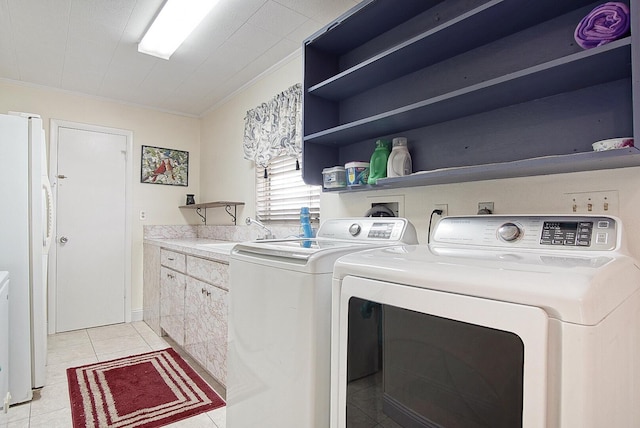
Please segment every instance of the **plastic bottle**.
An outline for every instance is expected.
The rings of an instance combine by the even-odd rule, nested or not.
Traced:
[[[412,162],[410,154],[407,147],[407,139],[404,137],[397,137],[392,140],[393,147],[388,159],[387,166],[387,177],[397,177],[409,175],[412,173]]]
[[[310,215],[308,207],[302,207],[300,211],[300,228],[301,234],[300,232],[301,237],[306,238],[313,238],[313,232],[310,221]],[[311,241],[304,240],[306,241],[302,241],[302,246],[309,249],[311,245]]]
[[[376,184],[379,178],[383,178],[387,176],[387,163],[390,152],[390,145],[388,141],[384,140],[376,140],[376,147],[372,155],[370,162],[370,168],[368,180],[368,184]]]

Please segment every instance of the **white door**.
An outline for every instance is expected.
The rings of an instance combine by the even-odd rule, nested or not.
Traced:
[[[126,188],[127,136],[73,128],[59,127],[58,132],[56,170],[57,219],[56,226],[55,331],[60,332],[116,323],[125,322],[126,259],[128,255],[126,233]]]

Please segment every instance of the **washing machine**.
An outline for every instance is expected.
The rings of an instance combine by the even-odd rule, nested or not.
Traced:
[[[619,219],[606,216],[527,216],[446,217],[437,224],[431,244],[373,249],[341,257],[335,264],[332,291],[332,378],[331,427],[380,426],[424,427],[559,428],[640,427],[640,268],[625,249],[623,226]],[[347,351],[350,299],[364,299],[378,304],[382,321],[382,370],[368,379],[349,382],[347,375],[350,359]]]
[[[282,428],[327,428],[329,423],[330,382],[331,282],[334,262],[341,256],[364,249],[406,243],[418,243],[415,228],[406,218],[347,218],[326,220],[320,227],[314,239],[297,238],[293,239],[257,241],[238,244],[233,248],[230,259],[228,373],[227,380],[227,428],[277,427]],[[368,302],[353,300],[361,312],[352,321],[357,338],[347,345],[361,349],[379,347],[380,337],[379,325],[366,306]],[[364,358],[355,358],[358,376],[378,370],[379,357],[368,352],[359,352]]]

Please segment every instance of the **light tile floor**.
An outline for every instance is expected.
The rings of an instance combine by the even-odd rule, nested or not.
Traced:
[[[374,374],[348,383],[347,388],[347,426],[351,428],[403,428],[391,419],[383,412],[382,387],[382,370]]]
[[[57,334],[48,337],[48,360],[46,386],[34,394],[32,402],[11,406],[7,414],[0,412],[0,428],[72,428],[66,372],[66,368],[163,349],[171,346],[169,342],[158,336],[143,322],[133,322]],[[224,407],[166,426],[174,428],[226,428],[226,408]],[[187,356],[182,355],[186,361],[225,399],[224,390]]]

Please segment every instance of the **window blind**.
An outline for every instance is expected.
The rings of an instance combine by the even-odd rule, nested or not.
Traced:
[[[256,216],[261,221],[299,221],[300,208],[304,206],[309,207],[311,219],[316,222],[319,218],[321,186],[314,186],[306,185],[302,179],[301,171],[296,169],[296,159],[289,156],[280,156],[272,159],[267,167],[267,178],[264,178],[264,169],[256,166]]]

